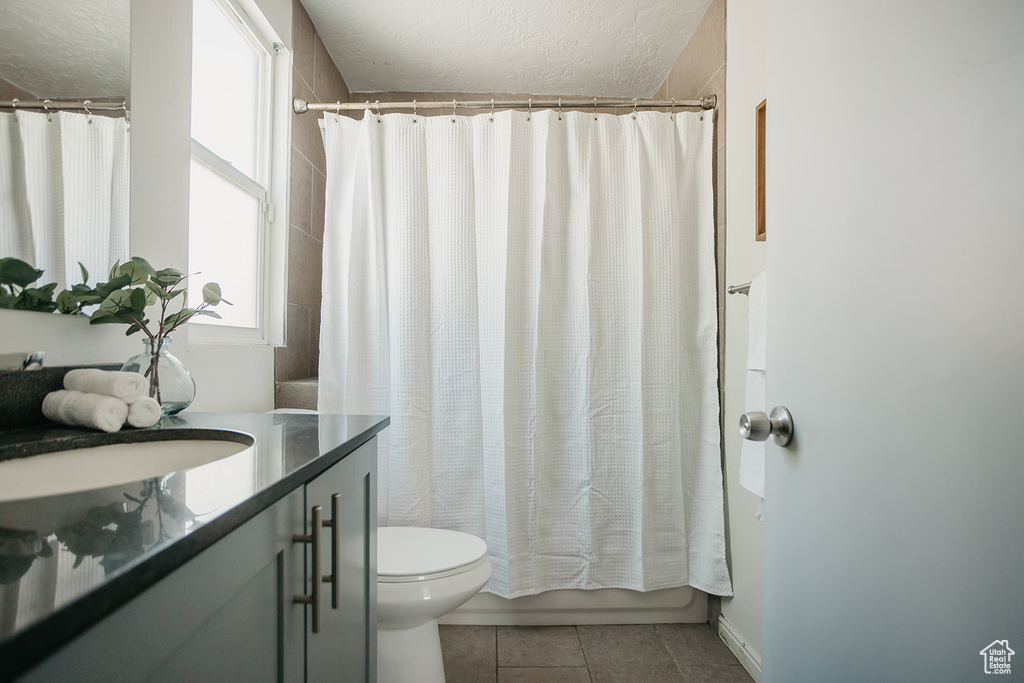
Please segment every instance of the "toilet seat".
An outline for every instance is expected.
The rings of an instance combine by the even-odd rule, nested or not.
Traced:
[[[487,547],[484,541],[472,535],[448,530],[412,527],[380,527],[377,535],[378,583],[409,583],[439,579],[467,572],[487,562]]]

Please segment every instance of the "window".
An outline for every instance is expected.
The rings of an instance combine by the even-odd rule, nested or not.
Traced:
[[[275,214],[286,215],[283,205],[287,177],[280,167],[287,165],[289,62],[287,53],[252,0],[194,0],[193,9],[191,152],[189,248],[189,302],[202,302],[202,286],[209,281],[219,282],[224,297],[234,305],[215,308],[223,319],[198,318],[188,337],[197,341],[281,343],[283,336],[284,262],[283,250],[284,228],[275,226]]]

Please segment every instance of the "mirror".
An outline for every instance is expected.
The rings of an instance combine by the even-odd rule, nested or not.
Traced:
[[[129,183],[130,105],[130,0],[93,0],[83,3],[70,3],[65,0],[3,0],[0,4],[0,258],[13,256],[45,271],[35,286],[57,281],[57,291],[82,281],[79,262],[87,266],[91,283],[104,280],[113,261],[128,258]]]

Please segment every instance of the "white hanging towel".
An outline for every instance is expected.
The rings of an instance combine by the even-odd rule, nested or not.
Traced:
[[[746,377],[745,411],[766,411],[766,273],[762,273],[752,280],[748,295],[748,355]],[[755,517],[763,522],[764,488],[764,470],[765,442],[761,441],[742,440],[739,479],[739,484],[761,498],[761,503]]]

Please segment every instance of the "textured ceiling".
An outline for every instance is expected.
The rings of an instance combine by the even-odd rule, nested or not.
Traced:
[[[709,0],[302,0],[308,12],[352,92],[416,91],[421,92],[494,92],[648,98],[656,92],[712,1]]]
[[[69,2],[65,0],[0,0],[0,77],[24,90],[43,98],[127,97],[129,91],[130,35],[130,0],[90,0],[83,2]]]

